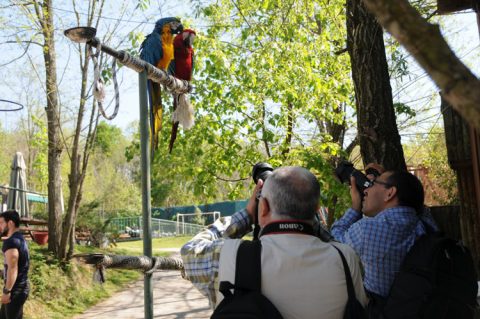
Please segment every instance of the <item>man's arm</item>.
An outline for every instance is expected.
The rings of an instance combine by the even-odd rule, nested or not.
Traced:
[[[228,227],[223,235],[224,238],[241,238],[252,230],[252,224],[254,223],[256,212],[258,208],[258,203],[257,196],[258,192],[262,189],[263,185],[263,180],[259,179],[254,191],[253,191],[245,209],[240,211],[232,216],[232,220],[230,226]]]
[[[11,291],[17,279],[18,275],[18,264],[19,252],[17,248],[12,248],[5,251],[5,256],[7,267],[6,279],[5,288],[6,289]],[[7,294],[3,293],[1,298],[2,303],[9,303],[11,295],[10,293]]]
[[[251,216],[255,206],[255,195],[261,187],[263,183],[259,183],[255,189],[247,205],[246,209],[240,211],[229,217],[222,217],[218,219],[211,225],[194,237],[181,248],[181,255],[183,260],[186,278],[191,281],[200,292],[209,298],[212,308],[216,301],[215,289],[218,284],[217,280],[219,267],[220,253],[224,243],[224,238],[240,238],[251,230],[252,220]]]
[[[365,225],[364,220],[361,219],[361,214],[352,209],[348,209],[344,216],[338,220],[333,224],[331,229],[331,233],[336,240],[340,242],[348,245],[354,249],[356,253],[361,257],[364,252],[364,241]]]
[[[360,255],[362,251],[362,243],[363,233],[360,225],[356,223],[363,218],[361,211],[362,200],[355,183],[355,179],[352,175],[350,184],[351,186],[350,190],[352,201],[352,208],[348,209],[344,215],[332,225],[331,232],[335,239],[350,246]]]

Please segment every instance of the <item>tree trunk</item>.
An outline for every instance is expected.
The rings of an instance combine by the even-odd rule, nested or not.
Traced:
[[[382,29],[375,19],[366,9],[360,0],[347,0],[347,46],[351,62],[356,101],[358,136],[364,165],[372,162],[379,163],[387,169],[405,170],[406,166],[404,156],[396,123],[396,118],[393,106],[392,93],[385,52]]]
[[[285,158],[290,151],[292,138],[293,134],[293,127],[294,121],[293,106],[291,102],[288,102],[287,107],[287,121],[286,134],[283,147],[282,154],[283,158]]]
[[[48,124],[48,203],[49,210],[48,215],[49,238],[48,241],[48,250],[52,252],[56,255],[58,251],[61,234],[62,203],[61,166],[61,157],[63,149],[60,132],[60,108],[57,97],[58,93],[56,71],[56,63],[54,33],[52,5],[52,0],[46,0],[41,3],[35,2],[34,6],[38,21],[40,22],[44,39],[43,49],[43,53],[45,64],[46,79],[47,105],[46,109]]]
[[[459,216],[462,241],[468,246],[472,253],[475,263],[477,274],[480,274],[480,232],[480,133],[476,131],[463,120],[444,98],[442,93],[442,102],[441,109],[443,114],[448,158],[450,166],[456,173],[459,192],[459,198],[460,208],[458,218]]]
[[[86,141],[83,150],[83,162],[80,153],[80,140],[84,117],[87,91],[87,82],[89,61],[89,57],[86,50],[82,62],[82,56],[80,56],[81,62],[82,78],[82,82],[80,94],[80,101],[77,119],[77,123],[72,147],[70,173],[69,176],[69,188],[70,194],[67,209],[67,213],[64,220],[63,227],[64,232],[61,240],[59,254],[59,259],[68,259],[68,247],[71,243],[75,243],[70,239],[75,236],[74,231],[77,214],[82,196],[83,181],[85,177],[88,164],[89,152],[92,145],[90,141],[95,134],[96,124],[94,114],[96,109],[92,105],[92,115],[89,122],[89,128]]]
[[[480,129],[480,81],[455,55],[442,36],[437,25],[430,24],[405,0],[363,0],[367,6],[378,18],[380,22],[412,55],[442,91],[442,95],[465,120],[476,129]]]
[[[265,104],[263,104],[262,107],[261,111],[262,131],[262,140],[264,144],[265,148],[265,151],[269,159],[271,157],[270,148],[269,149],[268,139],[266,136],[265,118],[266,112]]]
[[[83,184],[87,171],[89,156],[92,149],[96,134],[96,129],[98,122],[98,118],[94,100],[92,104],[91,114],[88,123],[88,130],[85,142],[82,149],[80,141],[82,131],[85,124],[83,121],[85,116],[87,96],[87,83],[90,58],[86,45],[82,56],[80,46],[78,45],[80,54],[79,59],[82,78],[75,133],[72,147],[70,172],[69,177],[69,189],[70,193],[68,202],[67,211],[63,224],[63,232],[59,249],[58,258],[62,260],[69,260],[72,255],[75,243],[75,226],[78,212],[82,198]],[[97,4],[99,7],[99,12],[102,12],[105,1],[91,1],[89,6],[90,10],[89,26],[93,26],[93,19]],[[99,59],[98,63],[102,64],[102,59]],[[95,26],[98,26],[98,19]]]

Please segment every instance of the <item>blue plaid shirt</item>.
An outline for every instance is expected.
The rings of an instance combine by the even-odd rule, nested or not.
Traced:
[[[335,239],[352,247],[360,257],[365,271],[364,286],[367,291],[372,292],[384,297],[388,296],[389,290],[405,256],[417,238],[425,233],[425,228],[413,208],[400,206],[384,210],[374,217],[366,217],[362,218],[362,214],[352,209],[347,210],[343,217],[338,220],[333,224],[331,232]],[[421,215],[422,220],[437,229],[429,212]]]

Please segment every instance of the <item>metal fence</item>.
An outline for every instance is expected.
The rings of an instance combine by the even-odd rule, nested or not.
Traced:
[[[152,238],[166,237],[186,235],[194,235],[203,230],[205,226],[195,224],[178,222],[167,220],[151,218],[152,232]],[[109,226],[109,231],[121,234],[127,234],[131,237],[142,237],[143,229],[142,216],[136,217],[115,218],[111,220]]]

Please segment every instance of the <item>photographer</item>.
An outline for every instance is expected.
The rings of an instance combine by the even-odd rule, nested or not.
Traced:
[[[338,251],[329,243],[323,242],[313,234],[312,224],[319,205],[320,187],[316,177],[307,170],[299,167],[284,167],[274,170],[265,181],[259,180],[245,210],[235,213],[231,218],[225,217],[221,218],[182,247],[181,252],[187,278],[204,294],[208,297],[214,309],[223,297],[219,292],[219,283],[223,281],[235,282],[235,265],[237,250],[242,240],[233,238],[240,238],[250,231],[257,207],[256,199],[258,198],[258,221],[261,228],[260,239],[262,245],[261,258],[261,291],[275,306],[284,318],[321,318],[330,319],[343,317],[347,300],[347,290],[344,269]],[[365,306],[366,298],[362,283],[358,258],[352,249],[345,245],[335,243],[345,256],[352,274],[354,289],[358,300]]]
[[[365,189],[363,200],[356,185],[354,176],[350,180],[351,189],[352,207],[338,220],[333,225],[331,231],[333,236],[339,241],[352,247],[359,255],[365,270],[364,285],[371,300],[369,306],[370,317],[376,317],[371,311],[381,308],[385,298],[387,297],[395,275],[399,271],[402,261],[417,238],[426,232],[422,221],[436,229],[435,224],[430,214],[424,211],[424,190],[420,181],[413,175],[404,171],[386,171],[371,181],[371,186]]]

